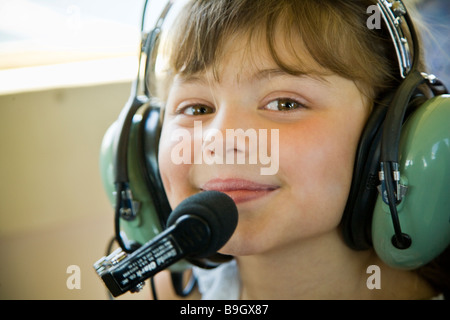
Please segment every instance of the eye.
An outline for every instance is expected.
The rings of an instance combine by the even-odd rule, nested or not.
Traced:
[[[264,109],[274,111],[289,111],[294,110],[305,107],[304,105],[294,100],[287,98],[281,98],[272,101],[265,106]]]
[[[195,116],[204,115],[214,113],[214,108],[204,105],[192,105],[185,107],[178,111],[177,113],[186,115]]]

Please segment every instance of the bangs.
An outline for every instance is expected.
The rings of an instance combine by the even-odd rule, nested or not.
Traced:
[[[211,69],[216,79],[220,80],[219,66],[238,39],[247,39],[247,54],[258,55],[257,49],[265,44],[271,58],[281,70],[292,75],[311,74],[335,74],[355,82],[362,93],[372,99],[393,81],[390,75],[394,73],[384,45],[380,45],[380,41],[385,41],[380,35],[367,29],[366,24],[367,17],[366,8],[374,1],[358,1],[358,6],[353,1],[325,0],[243,0],[227,1],[223,0],[207,1],[193,0],[182,10],[174,25],[166,35],[160,47],[160,54],[165,56],[164,76],[167,81],[159,79],[156,83],[167,83],[176,75],[191,77]],[[158,89],[159,94],[166,95]]]

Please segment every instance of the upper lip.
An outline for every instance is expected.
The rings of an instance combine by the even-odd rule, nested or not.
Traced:
[[[274,190],[278,188],[278,185],[260,183],[243,179],[230,178],[226,179],[214,179],[210,180],[200,187],[203,190],[212,190],[225,192],[225,191],[248,190],[253,191]]]

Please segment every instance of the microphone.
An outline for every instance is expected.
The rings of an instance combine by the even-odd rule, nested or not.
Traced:
[[[119,248],[107,257],[103,257],[94,264],[94,268],[114,297],[118,296],[128,291],[137,292],[143,287],[144,281],[178,261],[184,258],[205,258],[217,252],[229,239],[237,226],[238,214],[234,201],[226,194],[216,191],[204,191],[188,198],[181,202],[168,218],[167,224],[168,228],[132,253],[128,255]]]

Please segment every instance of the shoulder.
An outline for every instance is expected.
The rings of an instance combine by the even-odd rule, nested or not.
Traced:
[[[202,269],[197,267],[193,267],[193,270],[185,271],[183,279],[185,287],[193,275],[197,281],[197,285],[191,294],[184,298],[177,295],[173,287],[172,282],[171,273],[168,271],[163,271],[154,277],[157,298],[161,300],[198,300],[202,299],[209,300],[215,300],[219,299],[230,300],[235,300],[239,299],[240,291],[240,278],[238,272],[237,265],[235,260],[231,260],[230,262],[226,262],[215,268],[211,269]]]

